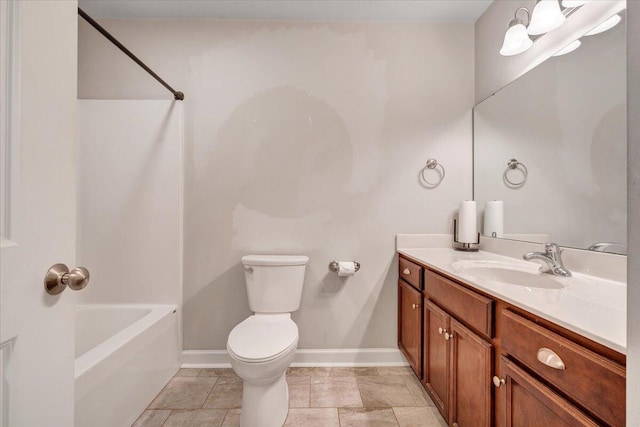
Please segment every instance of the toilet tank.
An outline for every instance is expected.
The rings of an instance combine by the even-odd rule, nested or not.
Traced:
[[[305,270],[308,260],[308,256],[276,255],[247,255],[242,258],[245,274],[245,278],[250,310],[256,313],[288,313],[296,311],[300,306]]]

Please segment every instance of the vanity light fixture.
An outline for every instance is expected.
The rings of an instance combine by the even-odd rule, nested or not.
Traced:
[[[526,12],[527,17],[527,21],[529,21],[529,11],[525,8],[518,8],[514,15],[514,19],[510,22],[509,27],[505,35],[503,44],[500,50],[500,54],[504,56],[511,56],[519,54],[529,49],[533,44],[533,42],[528,35],[526,26],[524,20],[518,17],[518,12],[522,10]]]
[[[581,45],[581,41],[579,40],[575,40],[568,45],[551,56],[558,57],[556,56],[561,56],[572,52],[579,48]]]
[[[587,36],[599,34],[608,30],[620,23],[622,19],[620,15],[616,14],[606,20],[585,34]]]
[[[532,12],[531,19],[527,30],[529,35],[541,35],[549,32],[557,28],[563,24],[566,18],[562,11],[558,0],[538,0]]]
[[[562,6],[566,8],[572,8],[576,7],[581,6],[589,2],[591,0],[562,0]]]

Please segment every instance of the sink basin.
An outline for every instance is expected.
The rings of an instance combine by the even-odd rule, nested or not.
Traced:
[[[507,284],[532,288],[560,289],[565,287],[558,278],[552,275],[540,272],[538,264],[528,263],[513,263],[494,261],[468,260],[452,262],[452,266],[455,271],[474,278]]]

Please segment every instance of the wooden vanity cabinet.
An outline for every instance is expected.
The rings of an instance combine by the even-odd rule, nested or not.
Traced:
[[[625,356],[587,338],[444,275],[400,256],[398,345],[450,427],[488,427],[494,425],[502,427],[601,426],[620,427],[625,425],[626,377]],[[423,274],[421,280],[416,280],[416,272]],[[403,272],[411,281],[402,279]]]
[[[424,287],[424,358],[423,381],[424,387],[445,419],[453,426],[490,427],[492,419],[491,385],[493,348],[492,344],[457,320],[463,318],[484,331],[491,331],[491,313],[492,301],[479,295],[475,295],[468,290],[432,272],[425,270]]]
[[[492,345],[454,319],[451,319],[451,340],[450,356],[451,360],[450,377],[450,387],[451,391],[449,421],[450,425],[464,427],[490,427],[492,404],[491,394],[492,362]]]
[[[500,400],[502,411],[498,416],[500,420],[500,425],[506,427],[517,427],[521,426],[540,427],[560,426],[579,427],[595,427],[599,425],[544,384],[534,378],[516,364],[505,357],[500,356],[500,372],[504,383],[500,387],[499,392],[496,398]]]
[[[503,309],[500,313],[501,332],[503,352],[542,379],[552,387],[562,393],[608,425],[621,427],[625,422],[625,404],[626,372],[624,367],[615,362],[584,347],[580,343],[572,341],[538,324],[507,309]]]
[[[417,264],[403,258],[399,258],[398,300],[398,346],[406,358],[413,370],[420,379],[422,378],[422,342],[423,338],[422,321],[422,274],[423,268]]]
[[[398,345],[403,354],[418,377],[422,379],[422,297],[420,292],[401,280],[398,280]]]
[[[449,376],[450,368],[450,340],[446,340],[444,334],[450,332],[450,316],[440,308],[425,298],[423,303],[424,307],[424,344],[423,357],[424,361],[423,378],[423,384],[434,403],[445,419],[449,419],[449,414],[450,380]]]

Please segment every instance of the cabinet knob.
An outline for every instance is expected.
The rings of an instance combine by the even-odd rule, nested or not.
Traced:
[[[499,388],[501,385],[505,384],[505,380],[497,376],[493,376],[493,382],[494,386]]]
[[[438,334],[442,335],[446,330],[441,327],[439,327],[438,330]]]
[[[561,370],[565,370],[565,365],[561,358],[553,351],[547,348],[540,348],[537,353],[537,360],[545,365],[554,369]]]
[[[412,308],[415,309],[421,308],[420,307],[420,305],[418,304],[412,304]]]
[[[403,274],[408,275],[412,274],[411,273],[410,269],[409,268],[405,268],[403,271]]]
[[[449,333],[445,331],[444,336],[445,340],[447,340],[447,341],[453,338],[454,338],[454,333]]]

